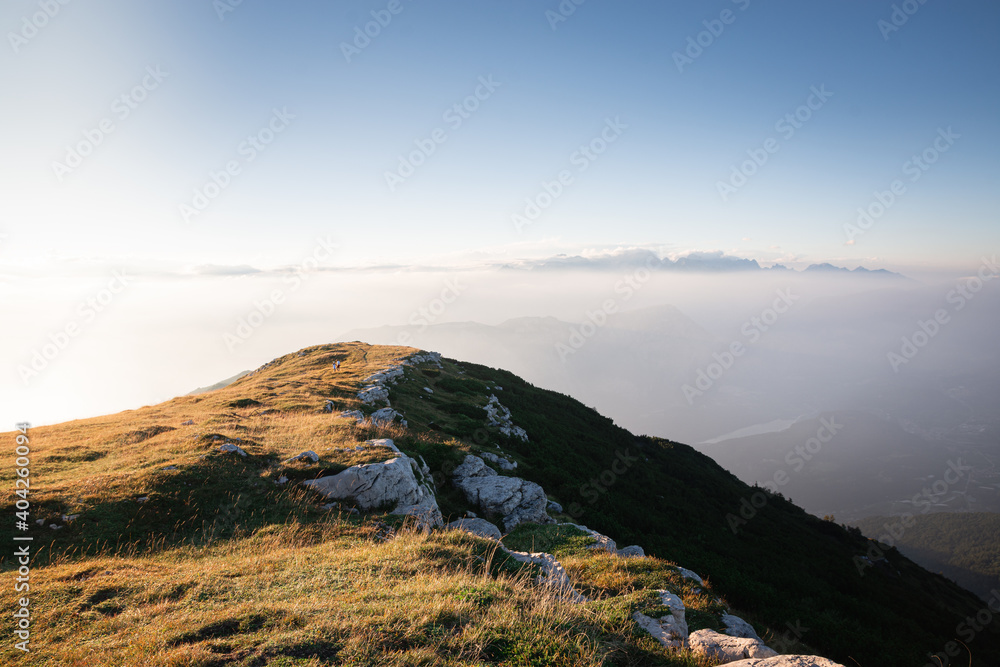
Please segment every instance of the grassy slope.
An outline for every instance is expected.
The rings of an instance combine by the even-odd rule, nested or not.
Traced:
[[[888,542],[893,541],[886,528],[887,524],[900,537],[895,541],[900,550],[929,570],[941,572],[986,600],[994,589],[1000,590],[1000,514],[979,512],[961,513],[944,512],[918,515],[912,519],[912,525],[902,526],[900,518],[884,517],[871,517],[855,522],[865,535]]]
[[[683,594],[694,627],[715,627],[720,594],[774,643],[789,622],[807,628],[801,642],[849,665],[848,653],[863,666],[918,664],[925,653],[944,649],[960,619],[982,607],[974,598],[894,553],[889,558],[900,577],[869,569],[862,579],[851,561],[866,549],[866,541],[775,498],[735,537],[724,520],[752,490],[684,444],[633,436],[570,398],[532,387],[506,372],[447,361],[445,371],[411,370],[393,393],[393,403],[410,421],[410,429],[363,427],[320,410],[328,398],[340,409],[359,408],[354,397],[360,380],[409,350],[343,343],[288,355],[223,389],[138,410],[32,430],[33,517],[66,526],[58,530],[36,527],[32,585],[34,653],[25,664],[149,665],[486,664],[563,665],[586,664],[698,664],[686,656],[669,656],[629,621],[630,612],[651,603],[644,588],[669,587]],[[499,447],[521,463],[517,473],[542,484],[578,521],[712,578],[705,594],[685,587],[667,561],[654,559],[627,562],[580,548],[579,538],[524,527],[507,538],[513,546],[542,545],[559,556],[579,589],[602,600],[572,606],[531,585],[525,571],[489,557],[489,543],[465,535],[402,533],[386,541],[398,520],[326,512],[293,482],[390,456],[387,451],[337,452],[373,437],[394,437],[402,450],[424,456],[438,481],[441,509],[456,516],[466,507],[445,481],[466,452]],[[531,437],[529,444],[505,438],[483,424],[481,407],[495,384],[496,393]],[[983,632],[972,647],[979,665],[1000,664],[988,648],[1000,642]],[[307,448],[320,453],[322,466],[280,463]],[[246,459],[214,452],[226,440],[238,443],[251,455]],[[11,610],[16,595],[7,587],[0,594],[2,612]],[[615,451],[641,458],[624,471]],[[583,484],[602,475],[601,492]],[[8,573],[14,563],[5,552],[0,565]],[[12,469],[5,468],[0,480],[12,486]],[[15,653],[7,643],[0,657],[9,661]],[[334,358],[344,361],[339,374],[329,368]],[[74,522],[62,522],[61,514],[81,514]],[[281,473],[293,483],[274,485]]]

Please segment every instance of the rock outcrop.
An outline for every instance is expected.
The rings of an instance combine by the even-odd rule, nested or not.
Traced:
[[[537,583],[556,589],[562,596],[574,602],[586,602],[587,598],[572,588],[572,584],[564,568],[553,555],[546,553],[531,553],[511,551],[504,547],[505,552],[519,562],[533,564],[539,567],[542,573],[537,577]]]
[[[498,541],[501,539],[501,532],[495,524],[480,518],[464,518],[452,522],[446,525],[444,528],[460,530],[486,538]]]
[[[728,614],[723,614],[720,619],[725,627],[724,633],[731,636],[754,639],[760,639],[752,625],[741,618]]]
[[[669,609],[671,613],[659,618],[654,618],[638,612],[633,613],[633,619],[638,625],[649,633],[667,648],[680,649],[686,645],[689,632],[685,617],[685,607],[682,601],[677,595],[665,590],[658,590],[661,604]]]
[[[709,629],[704,629],[690,633],[688,643],[692,652],[710,659],[717,660],[724,664],[747,658],[770,658],[778,655],[776,651],[768,647],[758,638],[744,638],[721,634]]]
[[[441,526],[443,522],[442,517],[432,490],[429,485],[418,481],[418,475],[422,478],[426,475],[414,459],[402,454],[384,462],[353,466],[335,475],[304,481],[302,485],[319,493],[328,499],[354,502],[359,509],[367,511],[392,506],[390,513],[415,516],[419,524],[425,528]]]
[[[487,404],[484,408],[487,414],[487,425],[497,427],[505,435],[518,438],[526,442],[528,441],[528,436],[524,429],[513,424],[509,409],[500,404],[499,400],[495,395],[491,394]]]
[[[472,455],[467,455],[463,463],[453,471],[453,483],[464,495],[467,501],[480,509],[489,518],[501,518],[504,530],[509,531],[521,523],[528,522],[550,524],[555,522],[546,512],[547,499],[541,485],[516,477],[500,476],[479,457]]]

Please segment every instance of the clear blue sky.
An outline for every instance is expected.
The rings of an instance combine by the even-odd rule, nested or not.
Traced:
[[[911,2],[916,11],[895,31],[880,30],[879,21],[892,21],[893,3],[868,0],[812,2],[619,2],[588,0],[552,29],[557,0],[265,2],[222,0],[69,2],[34,32],[25,26],[40,5],[20,0],[0,8],[0,129],[4,152],[0,185],[0,268],[136,261],[170,267],[204,264],[264,266],[297,261],[321,234],[336,238],[344,265],[380,262],[421,263],[487,254],[542,255],[587,248],[646,245],[668,251],[719,250],[763,260],[829,261],[892,267],[975,265],[981,253],[1000,247],[1000,127],[1000,5],[994,2]],[[231,160],[241,170],[204,211],[185,222],[179,209]],[[898,178],[906,191],[849,246],[846,225]],[[573,179],[549,208],[518,232],[511,220],[564,169]],[[447,139],[393,192],[384,174],[435,132]],[[771,137],[778,150],[724,202],[718,184]],[[115,127],[76,168],[59,179],[53,165],[107,118]],[[276,108],[295,116],[251,162],[240,143],[267,127]],[[915,182],[903,166],[949,128],[958,135]],[[584,171],[575,151],[600,135],[609,118],[626,127]],[[832,93],[790,137],[775,123],[808,101],[812,87]],[[348,63],[341,47],[372,19],[373,11],[392,18]],[[706,29],[705,20],[722,34],[700,36],[707,46],[680,71],[674,57]],[[460,125],[445,112],[478,90],[484,98]],[[145,80],[147,86],[126,116],[121,100]],[[710,23],[726,10],[730,24]],[[480,78],[500,84],[494,90],[481,87]]]

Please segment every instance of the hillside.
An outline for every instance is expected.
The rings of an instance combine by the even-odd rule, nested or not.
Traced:
[[[914,516],[908,520],[898,517],[870,517],[853,522],[866,536],[886,542],[893,542],[901,552],[930,571],[939,572],[955,581],[960,585],[987,600],[1000,588],[1000,514],[989,512],[938,512]]]
[[[744,484],[693,448],[663,439],[635,436],[571,398],[532,386],[508,372],[421,354],[408,348],[349,343],[314,347],[276,359],[223,389],[114,415],[27,430],[31,453],[31,654],[24,655],[7,642],[0,653],[5,664],[128,665],[712,665],[719,661],[666,647],[638,626],[635,619],[682,619],[691,633],[728,630],[730,612],[748,621],[767,644],[783,653],[816,654],[861,667],[919,665],[963,637],[980,667],[1000,664],[998,623],[967,636],[959,633],[964,620],[985,608],[976,597],[895,552],[880,553],[867,539]],[[427,530],[438,508],[447,522],[479,511],[463,487],[485,459],[508,465],[494,480],[517,485],[524,500],[540,483],[543,525],[494,519],[504,530],[503,545],[458,530]],[[331,502],[301,484],[393,462],[411,461],[419,483],[403,516],[395,502],[359,512],[355,502]],[[603,536],[645,549],[646,557],[627,557]],[[19,607],[12,585],[0,594],[4,614]],[[6,549],[0,563],[8,578],[19,565]],[[13,489],[14,468],[5,468],[2,481]],[[518,551],[537,554],[527,565]],[[536,553],[552,553],[560,567]]]

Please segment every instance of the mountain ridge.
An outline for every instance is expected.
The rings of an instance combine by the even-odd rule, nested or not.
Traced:
[[[426,467],[444,518],[468,514],[468,501],[451,481],[462,460],[498,452],[563,508],[563,523],[583,523],[625,544],[640,544],[653,560],[623,558],[579,548],[594,536],[550,532],[547,526],[514,528],[510,550],[541,545],[559,558],[569,580],[592,600],[582,606],[613,622],[614,633],[587,625],[570,608],[557,605],[568,622],[591,638],[597,654],[563,641],[531,659],[530,664],[707,664],[663,648],[632,625],[636,613],[665,623],[654,590],[674,587],[689,610],[685,621],[710,633],[722,629],[718,608],[660,558],[681,562],[706,577],[705,586],[758,628],[762,638],[785,649],[811,647],[846,663],[848,653],[866,664],[910,664],[944,648],[964,614],[977,612],[973,597],[893,552],[871,557],[880,566],[863,566],[873,544],[859,535],[806,514],[778,495],[755,507],[759,493],[686,445],[632,434],[566,396],[538,389],[506,371],[450,360],[404,368],[397,383],[372,380],[417,350],[348,343],[313,347],[274,360],[223,389],[116,415],[32,430],[36,470],[47,472],[36,502],[43,520],[59,528],[42,530],[39,546],[50,558],[44,577],[56,598],[41,589],[36,631],[44,636],[65,614],[60,608],[79,609],[72,629],[81,637],[102,638],[102,664],[121,664],[123,621],[106,624],[100,618],[135,618],[147,598],[159,600],[161,620],[149,619],[156,632],[141,634],[136,654],[178,658],[182,651],[198,653],[203,664],[261,664],[270,659],[314,661],[367,657],[352,664],[402,664],[403,655],[453,659],[466,634],[497,625],[485,619],[446,622],[444,635],[422,629],[418,598],[397,598],[410,612],[407,640],[377,653],[387,630],[348,627],[326,640],[314,633],[336,630],[317,615],[331,611],[309,596],[308,613],[281,634],[270,628],[293,612],[262,582],[260,603],[249,602],[229,626],[210,621],[204,614],[225,615],[209,589],[202,589],[202,611],[188,609],[187,587],[161,598],[154,579],[102,584],[118,567],[175,572],[175,563],[254,571],[261,557],[284,579],[288,561],[242,553],[265,546],[288,560],[297,552],[284,543],[302,544],[300,557],[369,535],[399,535],[383,547],[359,545],[338,556],[346,565],[375,548],[406,558],[453,553],[420,576],[431,585],[461,562],[464,568],[487,543],[436,532],[410,537],[390,514],[345,511],[335,520],[298,483],[382,462],[394,453],[376,441],[390,437],[400,451]],[[514,625],[507,640],[490,639],[480,659],[490,664],[519,664],[516,651],[528,649]],[[384,385],[387,407],[362,403],[357,394]],[[974,645],[977,664],[989,664],[990,631]],[[524,625],[555,638],[542,618],[528,614]],[[515,586],[495,573],[475,586]],[[492,394],[502,407],[492,425],[486,419]],[[65,632],[50,645],[72,656]],[[781,645],[788,625],[808,629]],[[527,439],[503,432],[505,422],[523,429]],[[238,594],[238,583],[217,584],[218,590]],[[511,596],[534,595],[530,587],[511,589]],[[190,616],[187,634],[170,629]],[[897,629],[888,637],[876,629],[882,622]],[[324,576],[338,579],[336,569],[324,564]],[[603,655],[598,663],[581,661],[584,655]],[[746,522],[734,532],[730,515]]]

